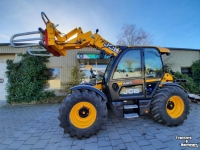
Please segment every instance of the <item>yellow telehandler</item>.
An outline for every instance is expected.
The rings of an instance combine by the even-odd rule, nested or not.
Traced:
[[[60,125],[64,130],[64,132],[69,133],[71,137],[77,136],[78,138],[89,137],[98,132],[105,123],[107,118],[107,103],[117,117],[124,118],[133,118],[151,113],[154,118],[159,122],[171,126],[176,126],[182,123],[186,119],[189,112],[189,100],[187,92],[179,85],[173,82],[173,77],[169,74],[165,74],[164,71],[161,55],[170,55],[170,50],[166,48],[151,46],[134,46],[130,47],[126,46],[116,46],[109,42],[98,34],[98,29],[94,35],[91,31],[84,33],[81,28],[76,28],[64,35],[55,28],[58,26],[51,22],[43,11],[41,15],[46,27],[46,29],[39,28],[38,31],[16,34],[11,37],[10,44],[14,47],[32,47],[39,45],[43,47],[42,51],[48,51],[54,56],[67,56],[66,50],[79,49],[86,47],[93,47],[100,51],[99,58],[104,58],[105,54],[110,55],[111,60],[107,67],[103,76],[102,82],[97,85],[87,83],[78,85],[71,88],[71,92],[62,103],[59,109],[59,115]],[[19,36],[30,35],[33,34],[40,34],[40,38],[20,39],[14,39]],[[39,40],[39,44],[28,44],[18,45],[15,43],[26,41],[31,41],[33,40]],[[46,54],[36,54],[29,48],[28,51],[31,55],[40,56],[49,56]],[[96,77],[91,70],[91,72],[93,77]]]

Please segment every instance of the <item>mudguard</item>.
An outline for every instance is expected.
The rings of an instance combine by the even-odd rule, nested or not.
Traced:
[[[108,99],[106,95],[101,91],[97,89],[92,86],[88,85],[77,85],[79,86],[75,86],[69,89],[74,90],[80,90],[84,89],[93,91],[99,94],[104,100],[108,101]]]
[[[85,85],[94,86],[94,84],[87,82],[86,83],[82,83],[79,85]]]
[[[159,83],[164,86],[177,86],[181,88],[188,94],[189,94],[182,86],[176,83],[164,82]]]

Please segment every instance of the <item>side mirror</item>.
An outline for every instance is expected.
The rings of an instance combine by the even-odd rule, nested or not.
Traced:
[[[99,58],[102,59],[104,58],[105,54],[106,54],[104,50],[100,50]]]
[[[95,78],[96,78],[97,75],[95,75],[92,69],[92,67],[90,70],[91,74],[90,79]]]
[[[91,73],[93,73],[92,67],[90,70]]]

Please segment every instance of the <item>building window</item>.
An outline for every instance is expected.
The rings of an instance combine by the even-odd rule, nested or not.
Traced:
[[[192,77],[192,72],[190,67],[181,67],[181,72],[182,74],[186,74],[190,77]]]
[[[50,75],[50,79],[48,80],[47,81],[46,86],[45,84],[45,89],[60,89],[61,88],[60,75],[60,68],[50,68],[47,70],[49,77]]]
[[[83,83],[86,82],[90,82],[95,84],[97,82],[102,80],[103,79],[99,76],[97,75],[105,75],[104,74],[105,70],[107,66],[107,64],[98,64],[96,61],[91,63],[90,62],[86,63],[81,63],[80,65],[80,69],[81,71],[84,75],[84,77],[82,81]],[[97,76],[97,79],[92,78],[94,79],[92,79],[90,78],[91,74],[90,69],[92,68],[94,74],[96,74]]]

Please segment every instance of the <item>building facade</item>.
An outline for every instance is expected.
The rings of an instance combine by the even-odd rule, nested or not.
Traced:
[[[200,59],[200,49],[192,49],[176,48],[169,48],[170,50],[170,54],[169,56],[163,55],[163,60],[164,64],[166,64],[170,66],[174,72],[179,72],[184,74],[188,74],[189,76],[193,75],[191,73],[191,67],[192,63]]]
[[[82,49],[78,49],[68,50],[66,58],[62,56],[60,57],[49,57],[49,61],[46,65],[53,73],[54,78],[48,81],[49,85],[45,87],[45,90],[52,90],[57,91],[57,95],[64,88],[63,84],[69,80],[71,76],[71,71],[70,71],[73,66],[78,66],[83,73],[84,71],[84,77],[83,82],[88,82],[90,79],[90,68],[92,67],[96,74],[101,74],[105,71],[106,67],[110,60],[109,56],[105,56],[105,59],[99,59],[99,51],[93,48],[84,48]],[[194,61],[200,60],[200,50],[196,49],[169,48],[171,51],[171,55],[169,56],[164,55],[163,58],[164,63],[169,65],[174,71],[178,71],[184,73],[190,74],[190,67]],[[14,48],[9,46],[9,43],[2,43],[0,46],[0,100],[5,100],[6,96],[6,87],[7,79],[5,75],[6,67],[6,59],[10,59],[17,63],[22,59],[16,54],[21,53],[26,53],[27,48]]]

